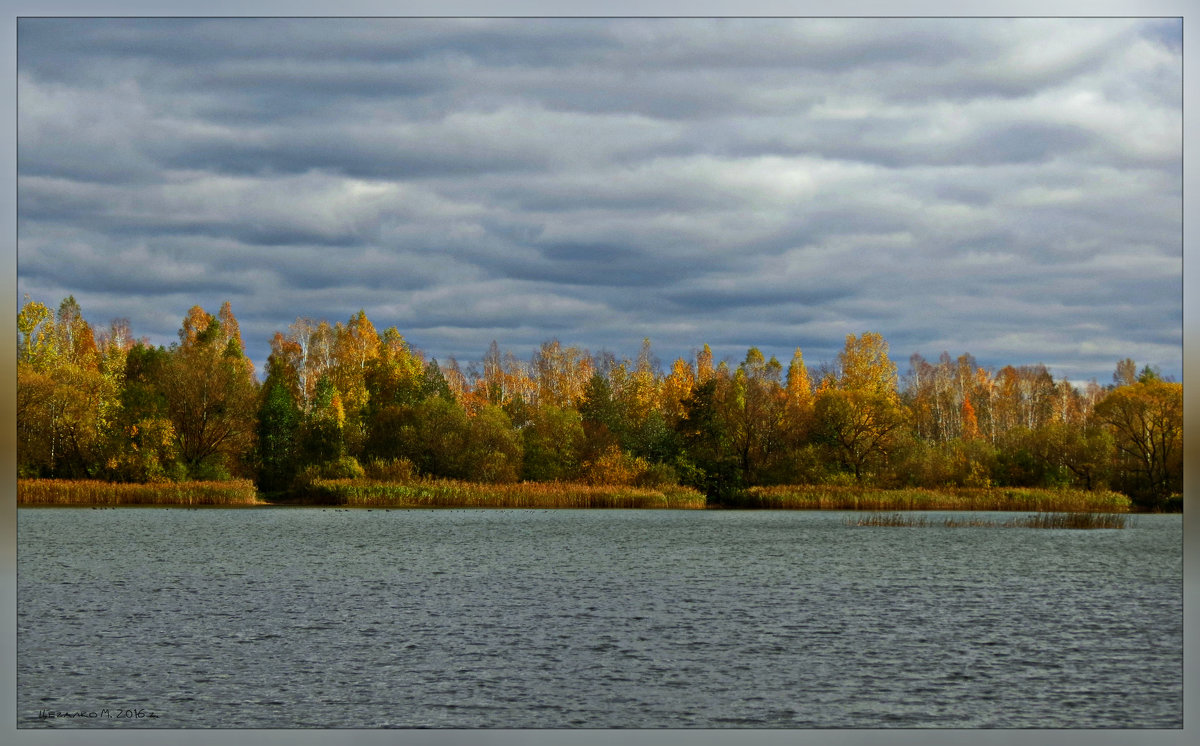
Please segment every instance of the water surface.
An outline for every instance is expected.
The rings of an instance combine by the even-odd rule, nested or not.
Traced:
[[[774,511],[187,509],[20,509],[18,513],[18,725],[24,727],[484,727],[795,728],[818,727],[1182,727],[1182,521],[1179,515],[1135,516],[1129,529],[1081,531],[1035,529],[847,526],[845,513]],[[50,712],[97,713],[96,718],[46,718]]]

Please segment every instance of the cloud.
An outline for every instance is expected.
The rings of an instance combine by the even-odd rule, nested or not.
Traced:
[[[253,359],[265,361],[268,338],[301,316],[343,321],[362,307],[379,328],[394,325],[432,357],[478,360],[492,339],[524,356],[546,339],[632,356],[647,335],[663,360],[689,355],[706,342],[736,362],[752,344],[786,361],[798,345],[809,361],[833,360],[847,333],[881,332],[901,367],[911,353],[972,352],[983,365],[1049,363],[1057,375],[1105,380],[1122,356],[1181,374],[1182,27],[1172,19],[28,19],[19,21],[18,288],[48,303],[74,293],[94,322],[129,316],[135,332],[169,344],[188,306],[232,301]]]

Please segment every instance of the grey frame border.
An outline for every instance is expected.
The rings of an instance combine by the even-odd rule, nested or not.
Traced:
[[[0,46],[3,50],[0,131],[0,237],[0,298],[15,316],[16,306],[16,18],[27,16],[528,16],[883,16],[1085,16],[1182,17],[1184,21],[1184,184],[1183,277],[1185,424],[1200,421],[1200,393],[1190,387],[1188,371],[1200,370],[1200,352],[1195,352],[1197,271],[1193,220],[1198,220],[1194,196],[1200,189],[1200,169],[1188,155],[1188,144],[1200,142],[1196,118],[1188,116],[1189,104],[1197,101],[1200,51],[1190,20],[1200,21],[1200,0],[859,0],[845,0],[836,5],[818,0],[633,0],[558,2],[551,0],[342,0],[336,3],[325,0],[181,0],[0,0]],[[734,738],[746,746],[801,743],[842,744],[956,744],[967,738],[979,746],[1016,743],[1057,744],[1179,744],[1200,742],[1200,712],[1195,705],[1200,683],[1199,644],[1184,644],[1184,728],[1176,730],[801,730],[534,730],[332,731],[291,729],[269,730],[18,730],[15,726],[16,588],[15,323],[0,324],[0,616],[0,740],[8,744],[203,744],[231,740],[250,745],[343,743],[460,744],[722,744]],[[1184,514],[1184,580],[1185,640],[1200,641],[1200,625],[1196,620],[1200,572],[1200,515],[1196,508]],[[1186,467],[1200,467],[1200,438],[1187,437],[1196,427],[1185,427],[1185,504],[1195,504],[1195,478],[1188,479]]]

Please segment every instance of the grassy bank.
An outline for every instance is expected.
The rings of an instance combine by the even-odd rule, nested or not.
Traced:
[[[263,504],[252,480],[174,482],[145,484],[119,483],[91,480],[34,479],[30,480],[18,480],[18,505],[71,505],[94,506],[138,505],[238,506]]]
[[[1093,512],[1124,513],[1131,509],[1131,499],[1119,493],[1108,491],[1089,491],[1073,489],[1001,488],[893,489],[829,486],[791,485],[750,488],[744,497],[728,507],[774,509],[885,510],[965,510],[1051,512]]]
[[[922,516],[895,513],[889,514],[874,513],[857,519],[847,518],[845,524],[853,526],[894,527],[922,527],[941,526],[950,528],[971,527],[1034,528],[1063,529],[1122,529],[1128,526],[1129,516],[1110,513],[1041,513],[1031,516],[1022,516],[1003,521],[975,518],[964,519],[948,518],[939,521],[929,520]]]
[[[542,483],[492,484],[472,483],[449,480],[425,480],[408,483],[399,483],[360,479],[318,480],[296,497],[303,502],[358,507],[481,507],[504,508],[628,508],[701,509],[705,507],[705,498],[700,492],[684,487],[667,487],[656,489],[615,486],[594,486],[572,483]]]

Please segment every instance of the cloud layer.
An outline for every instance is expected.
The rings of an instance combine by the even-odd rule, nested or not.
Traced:
[[[523,357],[548,338],[631,357],[648,335],[660,359],[689,355],[704,342],[735,361],[753,344],[786,361],[798,345],[811,363],[833,359],[847,333],[880,332],[903,370],[908,354],[971,353],[985,366],[1044,362],[1059,376],[1107,381],[1117,360],[1128,356],[1182,377],[1182,25],[1176,20],[1100,19],[387,19],[40,19],[18,21],[18,289],[50,304],[73,293],[94,322],[128,316],[136,332],[168,344],[188,307],[231,301],[255,363],[265,361],[268,338],[300,316],[343,320],[362,307],[379,328],[394,325],[429,356],[479,360],[492,338]]]

